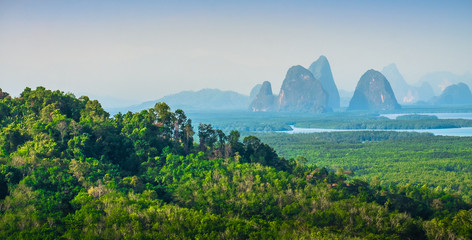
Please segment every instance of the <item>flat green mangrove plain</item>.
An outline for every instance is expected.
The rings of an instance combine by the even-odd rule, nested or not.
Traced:
[[[346,132],[297,134],[274,133],[257,135],[262,141],[273,147],[282,156],[287,158],[306,157],[307,163],[336,170],[340,169],[353,171],[353,178],[363,179],[373,184],[389,185],[393,184],[402,185],[413,184],[461,194],[470,202],[472,195],[472,137],[454,137],[434,136],[430,134],[368,131]]]

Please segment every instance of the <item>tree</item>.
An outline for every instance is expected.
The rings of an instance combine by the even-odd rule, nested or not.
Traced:
[[[193,130],[193,125],[192,127],[191,119],[188,119],[183,129],[184,133],[183,135],[184,139],[184,149],[187,154],[189,153],[190,149],[193,145],[193,137],[195,133]]]
[[[175,111],[174,128],[174,136],[176,139],[183,140],[180,138],[184,135],[183,133],[185,126],[185,125],[187,122],[187,117],[182,109],[178,109]]]
[[[175,139],[182,143],[183,143],[185,153],[188,154],[193,144],[193,136],[195,133],[193,130],[192,122],[191,119],[187,118],[184,111],[182,109],[178,109],[175,111],[174,128],[174,135]]]
[[[245,137],[243,141],[245,150],[244,156],[246,161],[254,163],[261,163],[262,165],[271,166],[277,169],[282,170],[290,170],[290,165],[288,161],[282,158],[279,158],[277,154],[273,148],[268,145],[261,142],[257,137],[253,136]]]
[[[218,138],[218,152],[217,157],[222,157],[224,154],[225,147],[225,143],[227,139],[227,137],[223,131],[219,129],[217,129],[216,132],[216,134]]]
[[[205,152],[208,146],[209,147],[211,152],[212,151],[214,143],[217,141],[216,137],[216,133],[211,124],[204,124],[200,123],[199,126],[198,130],[198,134],[200,142],[199,146],[200,150]]]
[[[170,110],[170,108],[166,103],[162,102],[163,103],[159,102],[155,104],[154,109],[157,114],[157,120],[158,126],[162,127],[163,129],[163,134],[162,136],[166,138],[171,138],[172,133],[173,135],[174,123],[175,115]]]
[[[64,143],[64,138],[67,134],[68,126],[66,121],[63,120],[59,122],[56,127],[60,134],[61,139],[61,143]]]
[[[228,137],[228,141],[230,145],[230,156],[234,156],[237,153],[241,154],[240,155],[244,154],[244,145],[239,141],[240,135],[239,131],[235,130],[232,130],[229,135]]]

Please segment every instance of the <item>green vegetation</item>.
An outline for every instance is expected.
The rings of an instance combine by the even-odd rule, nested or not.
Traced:
[[[409,118],[401,118],[396,120],[388,119],[382,117],[378,117],[374,119],[364,119],[366,120],[358,119],[329,119],[322,121],[318,121],[314,120],[297,122],[296,127],[305,128],[322,128],[345,129],[419,129],[434,129],[451,128],[472,127],[472,120],[458,119],[437,119],[431,118],[427,119]]]
[[[438,119],[438,117],[434,115],[428,115],[414,114],[411,114],[407,115],[403,115],[396,117],[396,120],[434,120]]]
[[[111,118],[97,102],[85,97],[76,98],[72,95],[39,87],[35,90],[27,89],[16,99],[2,93],[0,102],[0,239],[7,239],[420,239],[472,239],[472,206],[457,195],[424,187],[369,184],[358,179],[347,180],[348,171],[339,170],[335,172],[308,163],[304,157],[289,160],[279,157],[273,149],[256,137],[250,136],[240,141],[239,131],[232,131],[227,134],[209,124],[199,124],[199,130],[194,129],[192,122],[182,110],[171,111],[165,103],[157,103],[154,108],[136,113],[118,114]],[[194,143],[194,134],[198,135],[200,142]]]
[[[462,119],[438,119],[434,116],[411,114],[413,115],[400,116],[397,121],[371,113],[357,112],[342,112],[318,114],[283,113],[257,112],[190,112],[189,116],[197,122],[203,122],[210,123],[216,128],[228,133],[232,130],[237,130],[241,132],[265,132],[291,130],[290,124],[300,128],[351,129],[434,129],[449,128],[472,127],[472,120]]]
[[[259,136],[262,140],[275,148],[279,154],[285,157],[292,158],[303,156],[307,158],[309,162],[332,169],[342,169],[354,171],[357,178],[386,185],[404,185],[411,184],[419,186],[425,185],[436,190],[459,193],[468,201],[472,201],[472,149],[470,145],[472,137],[453,137],[435,136],[427,134],[400,132],[390,132],[365,131],[359,132],[320,133],[306,134],[267,134]]]

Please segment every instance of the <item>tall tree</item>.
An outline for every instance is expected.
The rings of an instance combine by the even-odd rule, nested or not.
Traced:
[[[218,143],[217,152],[216,156],[219,157],[223,157],[225,150],[225,143],[227,139],[227,137],[223,131],[219,129],[217,129],[216,132],[216,134],[218,138]]]
[[[168,138],[170,138],[173,133],[175,114],[170,111],[170,107],[165,103],[164,102],[160,102],[155,104],[154,108],[156,113],[157,113],[158,119],[158,125],[162,127],[163,127],[163,137]]]
[[[212,151],[214,143],[216,142],[216,133],[211,124],[206,124],[200,123],[198,129],[198,134],[200,143],[199,146],[200,150],[205,152],[208,147],[210,148],[210,151]]]

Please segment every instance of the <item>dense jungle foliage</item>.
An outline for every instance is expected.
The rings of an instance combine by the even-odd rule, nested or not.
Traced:
[[[425,187],[370,184],[360,180],[347,180],[350,172],[316,167],[320,158],[310,164],[303,156],[288,160],[277,155],[273,148],[251,135],[240,141],[239,131],[224,132],[208,124],[200,123],[197,129],[182,110],[171,111],[165,103],[157,103],[154,108],[135,113],[117,114],[111,118],[97,101],[39,87],[35,90],[27,88],[17,99],[0,92],[0,239],[341,239],[472,239],[472,206],[458,195]],[[193,142],[195,133],[200,143]]]

